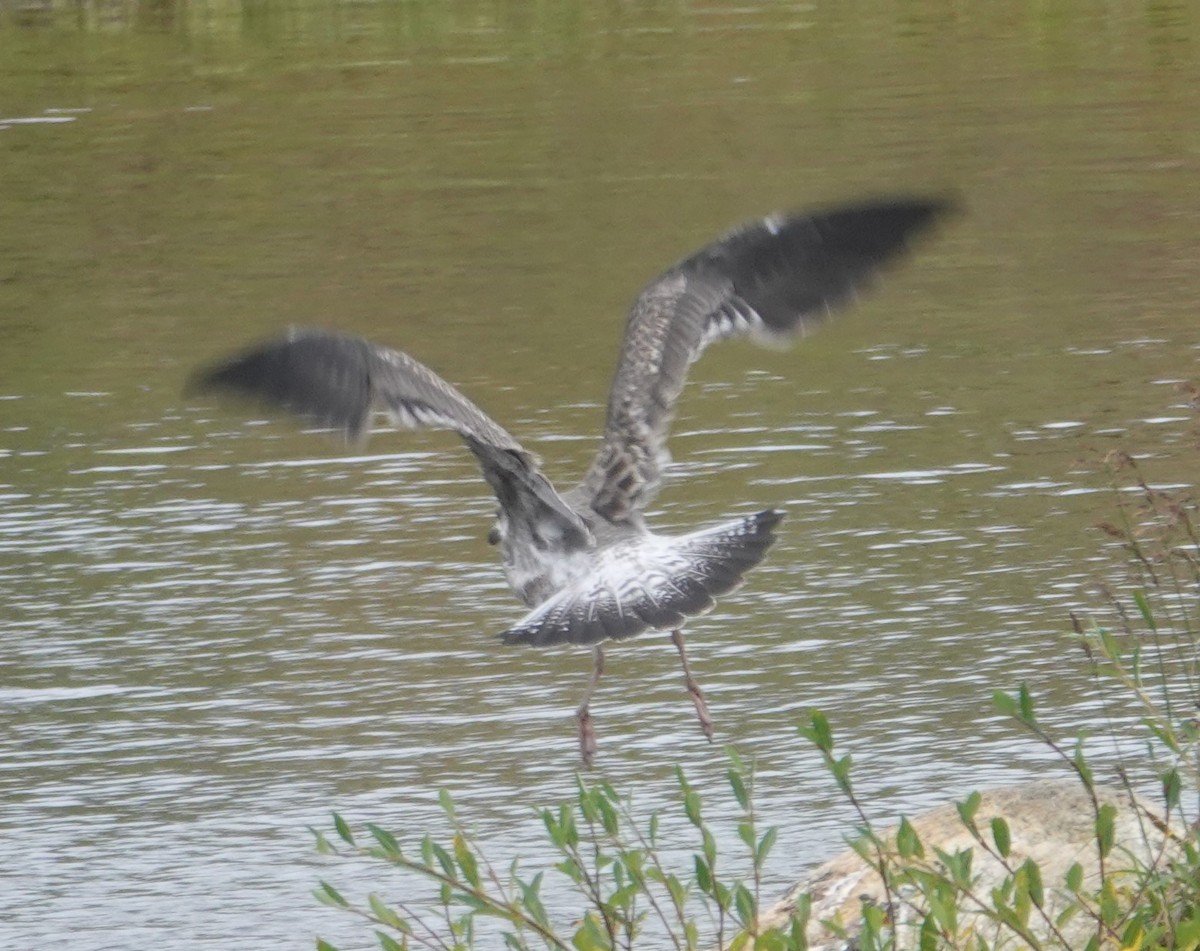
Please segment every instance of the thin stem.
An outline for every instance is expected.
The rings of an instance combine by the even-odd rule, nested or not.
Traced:
[[[525,927],[537,934],[549,947],[563,951],[574,951],[573,947],[559,938],[551,931],[532,918],[516,903],[507,899],[499,901],[489,893],[457,878],[449,876],[439,869],[395,854],[380,855],[379,851],[364,847],[355,847],[352,852],[337,850],[340,855],[353,854],[369,858],[380,858],[397,867],[414,872],[438,883],[446,885],[479,902],[519,927]],[[373,915],[365,913],[372,921],[379,921]]]

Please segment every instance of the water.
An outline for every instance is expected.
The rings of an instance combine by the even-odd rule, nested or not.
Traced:
[[[577,755],[573,716],[591,662],[586,652],[503,649],[492,636],[521,614],[484,539],[493,505],[459,441],[445,433],[388,434],[349,450],[290,426],[180,395],[195,366],[292,322],[352,330],[411,351],[474,396],[569,486],[592,454],[625,309],[644,280],[734,223],[765,211],[887,191],[958,191],[969,208],[846,317],[786,353],[726,344],[696,365],[670,442],[676,463],[651,515],[656,528],[680,529],[771,506],[787,509],[779,544],[743,588],[688,630],[693,669],[709,696],[720,739],[757,758],[759,820],[781,827],[768,892],[839,847],[850,814],[794,727],[814,705],[828,715],[879,818],[1052,769],[1050,754],[993,713],[990,692],[1030,683],[1057,729],[1104,726],[1099,694],[1069,638],[1068,609],[1088,603],[1083,587],[1109,564],[1089,523],[1112,512],[1098,460],[1112,447],[1136,450],[1161,485],[1192,481],[1191,414],[1172,384],[1196,375],[1197,35],[1185,7],[1118,5],[1104,19],[986,13],[947,19],[938,6],[752,6],[523,9],[463,2],[433,11],[417,5],[88,8],[80,22],[10,13],[0,30],[7,119],[0,139],[0,831],[0,948],[310,947],[316,933],[349,947],[371,947],[369,933],[308,895],[321,876],[353,895],[399,887],[380,870],[315,857],[306,825],[327,826],[329,810],[414,835],[437,825],[436,790],[448,788],[496,858],[543,855],[530,808],[571,796]],[[667,638],[646,636],[613,649],[595,704],[601,774],[650,809],[671,802],[673,764],[718,791],[724,760],[698,733]],[[736,813],[717,791],[706,799],[716,821]],[[1096,758],[1111,769],[1111,742],[1099,740]]]

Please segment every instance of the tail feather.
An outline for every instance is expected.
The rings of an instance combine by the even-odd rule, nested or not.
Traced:
[[[757,514],[677,538],[641,538],[603,552],[591,574],[549,598],[499,637],[506,643],[527,643],[539,646],[567,643],[591,645],[607,639],[622,639],[640,634],[648,629],[669,630],[679,629],[687,618],[704,613],[714,605],[715,599],[739,586],[745,572],[759,563],[776,537],[773,531],[782,518],[782,511],[766,510]]]

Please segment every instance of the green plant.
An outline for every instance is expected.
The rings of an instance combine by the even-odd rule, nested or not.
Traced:
[[[404,900],[388,902],[372,893],[364,906],[351,903],[325,881],[315,892],[324,903],[353,912],[373,924],[384,951],[413,948],[459,949],[472,947],[488,923],[496,929],[506,949],[633,949],[651,932],[656,945],[682,950],[712,947],[780,951],[803,948],[803,920],[760,934],[757,923],[763,867],[777,836],[773,828],[759,833],[753,808],[754,770],[729,748],[726,778],[741,812],[736,831],[746,855],[738,862],[719,854],[717,840],[704,817],[701,796],[677,768],[678,808],[698,840],[688,862],[673,868],[664,857],[661,814],[656,811],[640,822],[629,799],[604,782],[589,784],[578,778],[574,801],[537,811],[559,859],[551,870],[580,905],[556,917],[541,898],[547,870],[528,875],[517,862],[498,870],[458,815],[449,795],[443,791],[439,802],[451,828],[448,840],[441,842],[426,834],[415,848],[406,848],[388,831],[369,823],[359,835],[338,815],[333,816],[333,836],[314,830],[318,849],[323,854],[366,857],[412,873],[434,885],[435,897],[423,906]],[[321,951],[333,951],[327,942],[317,942]]]
[[[1096,526],[1116,543],[1118,580],[1097,585],[1105,609],[1102,617],[1072,615],[1072,624],[1101,687],[1099,692],[1109,705],[1132,700],[1147,738],[1142,763],[1153,770],[1160,784],[1165,811],[1183,831],[1180,857],[1155,875],[1133,917],[1143,946],[1181,948],[1200,947],[1200,843],[1196,818],[1200,810],[1200,594],[1200,535],[1197,530],[1199,505],[1191,487],[1168,490],[1153,488],[1130,453],[1110,452],[1106,460],[1115,492],[1115,521],[1103,521]]]
[[[730,748],[726,777],[741,814],[735,831],[745,853],[733,859],[718,854],[717,839],[704,818],[702,796],[677,768],[678,810],[697,840],[682,867],[667,862],[660,812],[639,821],[631,799],[604,782],[589,784],[578,778],[575,800],[538,813],[559,861],[530,875],[517,862],[497,870],[443,792],[440,801],[451,831],[442,843],[428,834],[409,847],[375,824],[356,834],[340,816],[333,816],[333,836],[314,830],[321,853],[365,857],[411,872],[433,886],[429,900],[386,901],[374,893],[355,905],[324,881],[316,893],[322,901],[371,921],[384,951],[413,948],[464,949],[487,943],[495,931],[507,949],[625,949],[653,947],[804,951],[818,934],[863,951],[1026,948],[1039,949],[1200,949],[1200,717],[1200,545],[1198,505],[1189,492],[1153,490],[1128,454],[1109,456],[1118,518],[1099,527],[1116,542],[1125,575],[1100,587],[1107,620],[1074,614],[1071,621],[1106,701],[1114,733],[1126,734],[1131,698],[1144,731],[1144,755],[1128,766],[1153,769],[1161,787],[1161,808],[1131,807],[1132,821],[1117,814],[1118,796],[1097,784],[1081,737],[1063,739],[1042,721],[1029,688],[994,693],[994,705],[1050,749],[1076,777],[1084,832],[1079,852],[1050,872],[1019,841],[1024,831],[976,792],[954,806],[952,830],[906,819],[887,833],[875,830],[853,785],[851,756],[837,751],[828,719],[815,710],[799,731],[814,747],[859,820],[852,848],[879,887],[866,901],[857,896],[832,911],[819,881],[799,886],[773,909],[761,906],[762,871],[777,834],[758,829],[753,806],[754,771]],[[541,898],[548,875],[556,876],[573,907],[551,911]]]
[[[1077,776],[1083,795],[1070,805],[1047,801],[1044,814],[1014,816],[1014,823],[993,808],[981,812],[985,799],[977,791],[955,805],[957,832],[945,823],[903,819],[895,829],[882,833],[873,828],[852,786],[849,755],[838,755],[825,716],[815,711],[800,732],[814,744],[861,821],[852,847],[876,878],[856,881],[857,906],[848,918],[846,901],[811,900],[808,906],[823,930],[864,951],[904,947],[969,949],[1004,948],[1195,947],[1177,939],[1191,937],[1191,924],[1180,925],[1177,884],[1196,878],[1195,852],[1161,825],[1146,835],[1139,850],[1129,848],[1140,835],[1128,818],[1118,833],[1117,795],[1096,785],[1079,740],[1071,746],[1053,737],[1038,719],[1031,693],[1023,685],[1016,695],[996,693],[996,708],[1014,718],[1058,754]],[[1080,859],[1043,866],[1031,856],[1029,835],[1043,835],[1046,824],[1067,820],[1077,805],[1091,813],[1087,836],[1063,837],[1062,847],[1079,848]],[[1137,814],[1132,823],[1153,822],[1153,813]],[[813,876],[819,884],[829,874]]]
[[[1078,860],[1064,870],[1061,881],[1044,881],[1043,868],[1014,852],[1008,821],[1000,815],[978,823],[979,793],[957,804],[958,817],[973,846],[951,852],[925,842],[907,819],[888,835],[873,829],[851,783],[851,757],[836,754],[828,721],[817,711],[800,731],[820,752],[827,768],[861,820],[854,849],[879,878],[881,902],[863,904],[851,930],[840,919],[826,923],[828,933],[843,934],[864,950],[907,945],[900,924],[921,948],[979,948],[1005,945],[1034,948],[1200,948],[1200,844],[1196,818],[1200,801],[1200,539],[1197,502],[1190,489],[1153,489],[1130,454],[1113,452],[1107,459],[1115,497],[1116,521],[1098,525],[1117,544],[1118,564],[1108,572],[1117,579],[1099,586],[1107,622],[1073,613],[1072,626],[1093,670],[1115,734],[1127,734],[1131,698],[1144,731],[1144,754],[1119,771],[1128,791],[1128,770],[1152,768],[1161,786],[1160,806],[1143,814],[1145,850],[1137,855],[1117,846],[1116,807],[1098,789],[1082,736],[1062,740],[1039,718],[1031,692],[1024,684],[1014,693],[996,691],[993,704],[1043,743],[1075,774],[1091,814],[1095,880],[1085,886],[1084,868]],[[990,860],[995,875],[980,875],[980,860]]]

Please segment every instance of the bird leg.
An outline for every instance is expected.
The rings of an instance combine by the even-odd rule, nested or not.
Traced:
[[[576,716],[579,726],[579,739],[582,763],[585,768],[590,768],[597,749],[595,735],[589,708],[590,699],[604,670],[604,656],[602,648],[598,645],[594,649],[594,667],[582,701],[576,711]]]
[[[672,631],[671,638],[679,653],[682,665],[687,690],[693,700],[700,726],[709,742],[713,742],[713,725],[709,715],[704,695],[700,687],[691,674],[682,633],[679,629]]]

